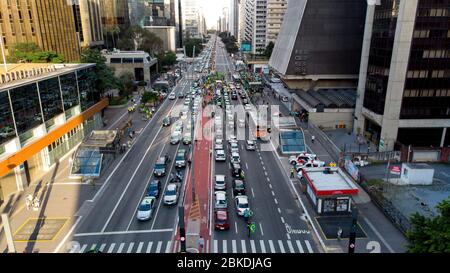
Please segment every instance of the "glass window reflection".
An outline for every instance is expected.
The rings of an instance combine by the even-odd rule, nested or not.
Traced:
[[[82,111],[86,110],[100,100],[100,93],[95,89],[94,78],[94,73],[93,69],[85,69],[77,71],[78,80],[79,94],[80,92],[81,107]]]
[[[58,78],[52,78],[47,80],[39,82],[39,91],[42,107],[44,118],[46,122],[50,120],[59,114],[63,112],[62,102],[61,97],[61,93],[59,87],[59,83]]]
[[[10,104],[8,93],[7,91],[3,91],[1,92],[0,93],[0,144],[2,144],[11,139],[15,137],[16,135],[13,119]]]
[[[13,110],[17,128],[19,135],[25,133],[26,131],[35,127],[42,123],[42,118],[38,94],[37,87],[36,83],[31,84],[13,89],[10,90],[10,95],[11,97]]]
[[[68,119],[73,116],[73,111],[71,111],[72,108],[79,105],[79,100],[76,81],[76,77],[75,73],[72,73],[60,76],[60,81],[63,98],[64,104],[64,108],[66,112],[66,118]]]

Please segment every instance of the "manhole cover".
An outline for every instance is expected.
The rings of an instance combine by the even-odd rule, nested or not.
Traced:
[[[68,219],[69,218],[29,218],[14,234],[14,241],[19,242],[29,242],[46,241],[50,241],[54,239],[58,235],[60,231],[64,226]]]

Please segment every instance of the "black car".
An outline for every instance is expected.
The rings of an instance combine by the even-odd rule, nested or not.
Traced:
[[[234,181],[233,179],[233,193],[235,196],[238,195],[245,195],[246,193],[246,188],[245,183],[244,181],[239,179],[235,179]]]
[[[183,92],[179,92],[178,94],[178,98],[184,98],[184,93]]]
[[[233,100],[237,100],[238,97],[236,92],[233,92],[231,95],[231,99]]]
[[[187,150],[185,149],[179,149],[176,156],[175,161],[175,167],[178,168],[184,168],[186,167],[187,155]]]
[[[163,119],[163,123],[162,124],[164,127],[169,126],[170,126],[171,122],[171,121],[170,117],[166,117]]]
[[[152,180],[147,189],[147,196],[151,196],[157,198],[159,198],[161,190],[161,184],[159,180]]]
[[[166,155],[161,157],[157,160],[154,170],[154,175],[159,177],[167,175],[166,174],[166,172],[167,166],[170,161],[170,159],[168,155]]]
[[[233,163],[232,166],[232,176],[235,177],[241,177],[242,170],[240,164],[236,163]]]

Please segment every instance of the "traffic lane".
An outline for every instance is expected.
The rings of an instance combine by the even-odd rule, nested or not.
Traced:
[[[130,222],[130,218],[134,217],[133,213],[136,203],[140,202],[139,198],[143,194],[145,185],[146,185],[152,176],[153,169],[158,157],[163,155],[167,152],[169,152],[167,145],[170,138],[170,130],[164,130],[168,128],[164,128],[157,137],[157,139],[150,149],[148,154],[143,159],[141,166],[138,167],[135,177],[130,182],[130,186],[124,194],[122,200],[120,200],[116,210],[110,215],[110,219],[107,223],[105,231],[121,231],[126,230]]]
[[[175,157],[178,149],[179,144],[175,145],[170,144],[166,142],[164,144],[164,148],[156,159],[166,154],[167,153],[172,160],[170,161],[164,177],[157,177],[153,175],[154,168],[154,164],[149,167],[146,173],[144,186],[135,190],[136,194],[139,194],[139,198],[133,199],[133,197],[130,197],[130,202],[128,207],[133,208],[133,212],[128,216],[129,222],[126,230],[151,230],[155,223],[162,220],[158,219],[159,213],[163,204],[163,198],[166,187],[169,182],[170,175],[174,170]],[[154,207],[152,215],[150,221],[141,221],[136,219],[137,210],[143,198],[146,194],[147,189],[150,181],[159,180],[161,184],[161,189],[160,196],[157,200],[156,204]],[[136,201],[134,206],[131,201],[132,200]]]
[[[116,203],[129,183],[131,177],[145,153],[147,148],[157,136],[160,127],[156,125],[162,124],[162,120],[168,113],[170,108],[177,103],[178,100],[171,101],[169,100],[165,100],[153,117],[145,126],[142,132],[136,138],[136,143],[132,146],[121,163],[114,164],[103,176],[100,180],[101,183],[105,183],[103,191],[94,205],[87,215],[83,215],[83,219],[77,229],[77,232],[100,231],[114,207]],[[114,171],[114,175],[110,174]],[[114,186],[110,187],[112,183]]]

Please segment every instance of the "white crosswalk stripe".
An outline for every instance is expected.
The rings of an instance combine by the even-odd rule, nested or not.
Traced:
[[[103,252],[107,244],[102,244],[99,249],[100,252]]]
[[[213,245],[213,253],[218,253],[218,241],[216,240],[214,240]]]
[[[296,240],[296,242],[297,246],[300,251],[300,253],[304,253],[304,251],[300,241],[298,240]]]
[[[255,245],[254,240],[250,240],[251,250],[252,248],[252,253],[256,253],[256,249]]]
[[[89,245],[85,244],[80,248],[79,253],[84,253],[84,251],[87,247]]]
[[[170,253],[170,251],[171,243],[173,242],[169,241],[166,246],[166,247],[165,253]]]
[[[137,249],[136,253],[141,253],[142,248],[144,244],[144,242],[140,242]]]
[[[131,242],[128,248],[127,253],[131,253],[132,250],[134,245],[134,242]]]
[[[223,253],[227,253],[227,245],[226,240],[223,240]]]
[[[237,253],[237,251],[236,240],[232,240],[232,253]]]
[[[149,245],[148,243],[146,253],[150,253],[153,243],[154,242],[149,242]]]
[[[95,250],[97,246],[97,244],[93,244],[89,250]]]
[[[117,252],[117,253],[121,253],[125,245],[125,243],[121,243],[119,246],[119,248]]]
[[[271,251],[271,253],[276,253],[274,245],[272,240],[267,241],[269,242],[269,246]]]
[[[309,252],[310,253],[314,253],[314,252],[308,240],[305,240],[305,243],[307,248]]]
[[[287,243],[288,247],[290,251],[290,253],[295,253],[295,251],[292,244],[290,240],[288,240]]]
[[[156,252],[156,253],[160,253],[161,247],[163,242],[161,241],[159,241],[157,245]]]
[[[285,253],[285,250],[283,245],[282,240],[278,240],[278,242],[280,249],[281,253]]]
[[[247,253],[246,248],[245,240],[241,240],[242,253]]]
[[[107,252],[108,253],[112,253],[113,250],[116,244],[114,243],[112,243],[109,248]]]
[[[260,240],[260,244],[262,253],[266,253],[266,248],[265,247],[264,240]]]

